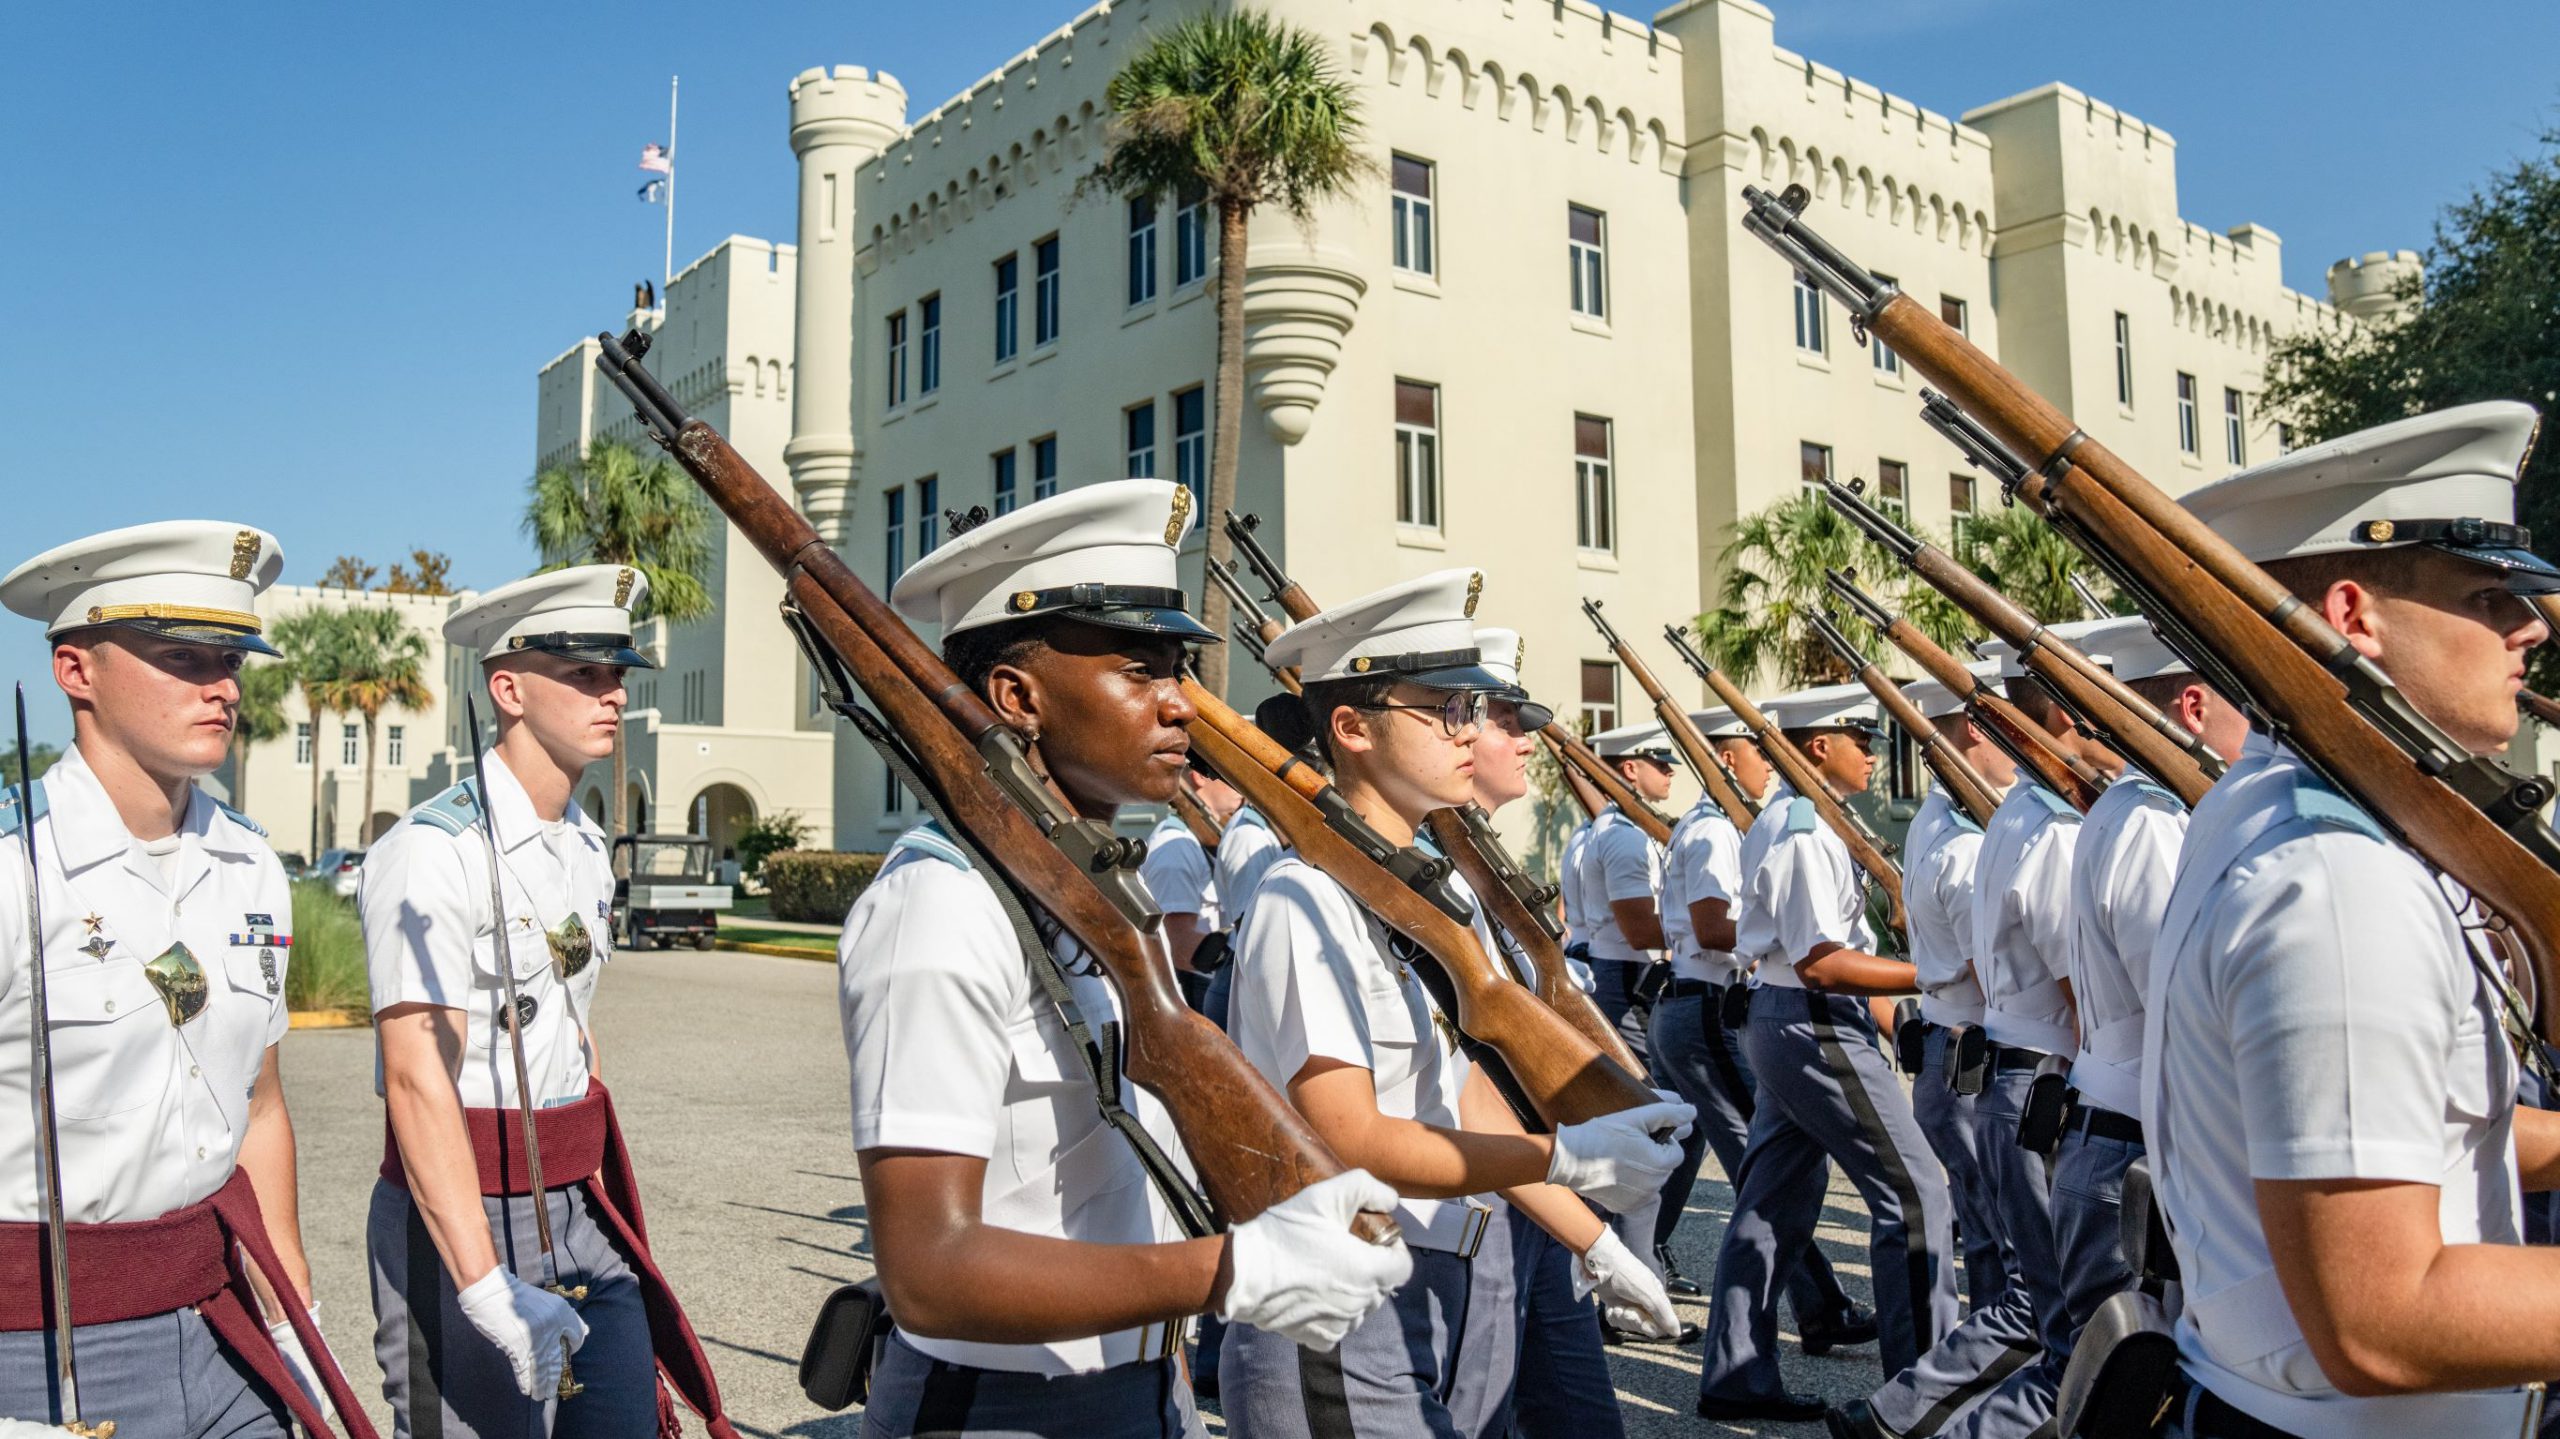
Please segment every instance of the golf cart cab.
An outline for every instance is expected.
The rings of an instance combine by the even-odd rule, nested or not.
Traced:
[[[713,879],[709,840],[689,834],[648,834],[619,836],[612,843],[611,856],[615,882],[612,923],[616,944],[639,951],[687,939],[696,950],[709,950],[716,930],[718,913],[732,906],[732,890]]]

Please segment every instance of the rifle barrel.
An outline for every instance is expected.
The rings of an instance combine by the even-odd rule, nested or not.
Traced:
[[[1658,721],[1697,775],[1704,790],[1738,829],[1747,829],[1756,815],[1684,709],[1667,691],[1641,657],[1637,655],[1602,614],[1602,602],[1585,597],[1581,606],[1623,667],[1635,679],[1652,704]]]
[[[41,902],[42,880],[35,839],[36,814],[32,800],[31,750],[23,681],[15,686],[19,834],[28,869],[28,908],[29,1074],[35,1113],[38,1179],[44,1231],[50,1307],[48,1318],[55,1347],[53,1377],[63,1419],[72,1426],[83,1423],[76,1374],[66,1218],[62,1186],[56,1097],[52,1077],[48,988]]]

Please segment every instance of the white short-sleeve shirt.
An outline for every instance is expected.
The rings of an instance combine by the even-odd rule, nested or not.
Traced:
[[[1876,943],[1866,917],[1863,875],[1836,834],[1820,820],[1812,804],[1781,785],[1756,820],[1744,843],[1742,913],[1737,933],[1737,956],[1754,966],[1755,984],[1803,989],[1796,967],[1823,943],[1871,953]]]
[[[1031,979],[1020,944],[989,884],[939,830],[910,830],[849,912],[838,949],[840,1012],[850,1069],[853,1148],[912,1149],[983,1159],[980,1218],[990,1226],[1101,1245],[1171,1241],[1182,1234],[1126,1140],[1102,1119],[1092,1083],[1063,1026]],[[1048,1375],[1083,1373],[1162,1356],[1183,1327],[1178,1323],[1039,1344],[998,1344],[906,1334],[906,1341],[933,1357],[981,1368]],[[1077,1007],[1094,1030],[1122,1015],[1112,985],[1069,944],[1062,954]],[[1166,1153],[1187,1166],[1187,1158],[1159,1101],[1133,1084],[1124,1100]]]
[[[513,1058],[503,1016],[506,995],[497,928],[493,925],[490,865],[476,786],[466,783],[421,805],[383,835],[366,857],[358,892],[374,1011],[410,1003],[460,1009],[467,1023],[458,1094],[466,1108],[514,1108],[517,1094]],[[572,801],[559,822],[544,822],[500,755],[490,752],[486,779],[501,846],[498,868],[504,897],[504,952],[514,972],[527,1078],[539,1108],[582,1099],[590,1081],[585,1026],[604,967],[611,958],[612,864],[601,829]],[[589,936],[590,960],[575,976],[565,976],[552,939],[573,921]]]
[[[1610,906],[1618,901],[1640,900],[1660,905],[1662,850],[1628,817],[1613,804],[1596,819],[1578,859],[1579,882],[1590,925],[1588,942],[1591,959],[1642,963],[1656,957],[1627,943]]]
[[[1139,875],[1161,910],[1166,914],[1193,913],[1206,930],[1215,930],[1222,926],[1220,896],[1211,857],[1179,816],[1168,815],[1150,834]]]
[[[1985,1028],[1993,1042],[2069,1057],[2076,1051],[2071,1005],[2065,990],[2071,917],[2071,864],[2082,817],[2051,791],[2023,781],[1998,806],[1986,828],[1977,861],[1973,919],[1973,954],[1986,1005]]]
[[[2231,1404],[2291,1433],[2369,1439],[2400,1435],[2517,1433],[2524,1413],[2521,1392],[2348,1398],[2328,1383],[2282,1295],[2255,1200],[2255,1180],[2374,1180],[2436,1185],[2444,1244],[2521,1242],[2512,1120],[2516,1062],[2452,908],[2428,871],[2286,749],[2253,734],[2242,757],[2199,803],[2189,828],[2149,974],[2143,1119],[2187,1294],[2177,1336],[2186,1369]]]
[[[135,841],[76,743],[31,787],[42,813],[34,823],[54,1093],[66,1219],[76,1224],[149,1220],[210,1197],[231,1176],[249,1123],[249,1100],[267,1053],[289,1026],[284,990],[293,926],[290,891],[280,863],[254,825],[200,792],[191,790],[167,872]],[[0,1223],[39,1220],[29,1045],[31,1017],[23,840],[13,785],[0,815],[0,1073]],[[179,945],[193,958],[206,986],[205,1005],[181,1026],[144,968]]]
[[[1742,834],[1711,798],[1702,798],[1675,827],[1662,871],[1661,918],[1675,977],[1726,983],[1738,976],[1737,960],[1731,951],[1707,949],[1697,941],[1689,906],[1700,901],[1724,901],[1729,915],[1739,920]]]
[[[1262,882],[1236,947],[1228,1032],[1241,1052],[1283,1093],[1312,1060],[1322,1059],[1371,1071],[1380,1114],[1450,1129],[1461,1127],[1459,1101],[1472,1066],[1410,966],[1396,957],[1400,944],[1331,877],[1293,855],[1274,865]],[[1405,1199],[1396,1214],[1409,1242],[1432,1248],[1455,1249],[1470,1224],[1481,1225],[1460,1203]]]
[[[1559,852],[1558,877],[1559,892],[1570,945],[1583,945],[1589,942],[1593,923],[1588,902],[1581,881],[1581,856],[1588,843],[1594,821],[1586,820],[1569,833]]]
[[[2127,1116],[2140,1112],[2143,1022],[2154,944],[2168,903],[2189,815],[2176,796],[2127,769],[2125,778],[2105,791],[2085,815],[2072,864],[2069,970],[2080,1029],[2080,1045],[2070,1078],[2084,1099]]]
[[[1974,885],[1984,832],[1954,802],[1944,785],[1926,795],[1905,836],[1904,898],[1910,950],[1920,986],[1922,1014],[1930,1023],[1950,1027],[1983,1022],[1985,1005],[1972,958]]]
[[[1215,860],[1216,883],[1224,920],[1231,929],[1240,928],[1254,892],[1265,872],[1286,850],[1265,819],[1249,806],[1240,807],[1225,825]]]

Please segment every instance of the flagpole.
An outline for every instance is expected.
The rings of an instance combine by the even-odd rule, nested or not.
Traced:
[[[675,214],[675,178],[673,160],[676,148],[678,77],[671,75],[670,90],[670,118],[667,150],[669,165],[666,181],[667,186],[665,260],[662,285],[671,285],[672,269],[673,230]]]

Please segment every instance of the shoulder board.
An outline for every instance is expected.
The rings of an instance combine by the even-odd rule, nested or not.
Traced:
[[[2137,779],[2134,784],[2148,797],[2157,800],[2178,809],[2184,809],[2185,805],[2175,793],[2148,779]]]
[[[1959,807],[1951,812],[1951,822],[1956,829],[1964,832],[1980,835],[1985,832],[1983,825],[1974,820],[1972,816]]]
[[[1238,809],[1230,821],[1230,828],[1254,827],[1269,830],[1269,825],[1257,811],[1248,806]]]
[[[224,802],[215,801],[217,809],[235,823],[264,839],[268,835],[268,831],[241,811]]]
[[[2377,840],[2387,840],[2386,832],[2373,817],[2318,777],[2304,769],[2293,778],[2290,805],[2292,816],[2326,826],[2359,832]]]
[[[947,863],[963,870],[973,870],[974,866],[966,851],[941,830],[937,823],[928,821],[905,832],[893,843],[884,862],[895,859],[901,852],[911,852]]]
[[[2040,785],[2030,786],[2031,797],[2053,815],[2078,820],[2082,814],[2069,801],[2053,791]]]
[[[1435,858],[1442,858],[1446,857],[1435,837],[1428,830],[1417,830],[1414,837],[1414,848]]]
[[[412,811],[410,817],[414,821],[439,830],[450,835],[459,836],[478,822],[478,805],[468,781],[458,782]]]
[[[1789,834],[1813,832],[1820,824],[1819,812],[1809,798],[1798,796],[1791,800],[1784,821],[1784,832]]]
[[[40,819],[48,812],[49,804],[45,785],[40,778],[29,787],[31,813],[20,813],[17,788],[13,785],[0,792],[0,836],[15,836],[25,822]]]

